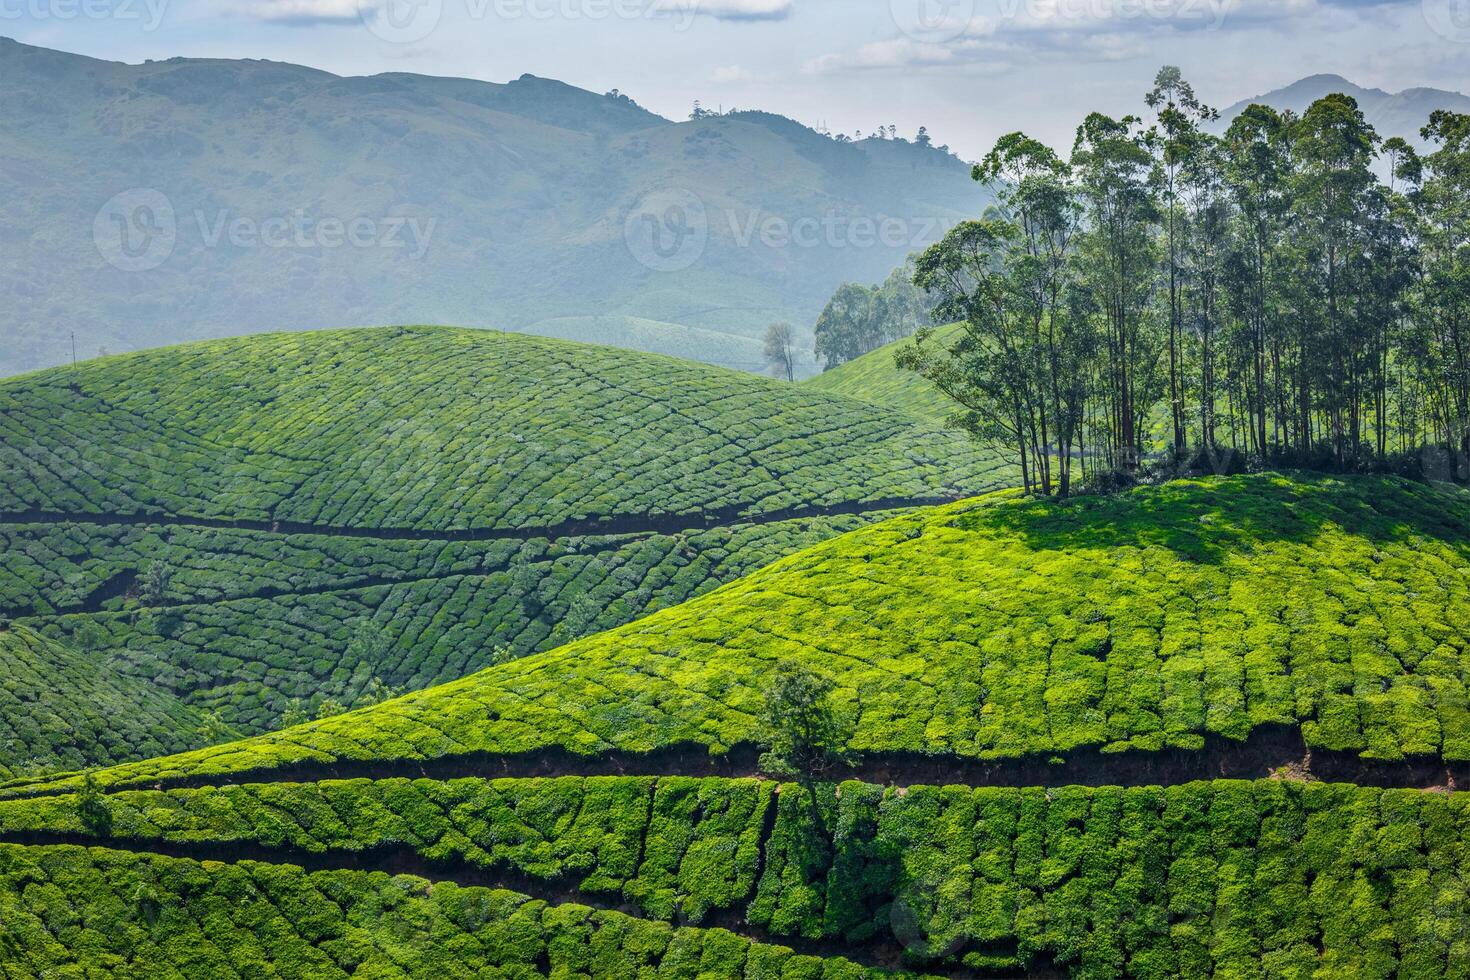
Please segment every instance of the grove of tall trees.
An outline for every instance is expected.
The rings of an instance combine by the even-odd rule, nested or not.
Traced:
[[[1416,468],[1437,459],[1435,476],[1464,478],[1470,450],[1470,116],[1437,110],[1422,128],[1423,155],[1402,138],[1381,139],[1350,96],[1329,94],[1300,115],[1254,104],[1222,129],[1176,68],[1165,67],[1146,98],[1147,114],[1116,119],[1094,112],[1080,124],[1069,158],[1019,132],[1001,138],[972,174],[997,190],[998,204],[978,220],[963,222],[917,260],[915,284],[939,300],[934,319],[965,324],[957,339],[942,346],[924,329],[899,355],[899,365],[920,372],[957,403],[953,424],[1012,448],[1028,491],[1067,494],[1081,477],[1092,482],[1134,478],[1142,468],[1298,465],[1339,469]]]

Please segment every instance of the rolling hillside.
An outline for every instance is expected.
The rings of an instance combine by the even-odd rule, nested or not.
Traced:
[[[617,317],[680,325],[686,330],[636,334],[658,351],[741,367],[771,321],[810,324],[841,281],[878,279],[955,222],[978,213],[988,200],[962,160],[896,139],[840,144],[788,119],[756,111],[675,123],[618,99],[529,75],[504,84],[399,73],[353,78],[271,61],[176,58],[131,66],[0,40],[0,95],[9,109],[0,120],[0,190],[11,205],[0,219],[8,259],[0,273],[0,376],[70,361],[72,334],[82,357],[262,330],[309,329],[403,322],[437,322],[564,333],[570,318]],[[779,231],[815,221],[836,230],[808,248],[757,233],[766,221]],[[876,239],[868,224],[896,218],[903,234]],[[614,339],[592,323],[581,340]]]
[[[893,359],[900,348],[913,343],[912,338],[903,338],[808,379],[802,383],[811,389],[854,397],[942,425],[957,409],[954,402],[917,374],[899,369]],[[932,343],[948,344],[958,337],[962,329],[958,324],[943,326],[935,330]]]
[[[120,976],[184,975],[226,967],[314,976],[636,976],[858,978],[886,969],[905,975],[1462,977],[1470,952],[1470,795],[1452,789],[1470,774],[1470,706],[1464,692],[1470,498],[1393,479],[1261,476],[1175,483],[1058,505],[999,495],[911,513],[824,542],[671,611],[429,691],[276,735],[77,778],[13,782],[0,791],[1,964],[16,970],[117,970]],[[834,678],[861,758],[841,782],[776,783],[751,773],[761,682],[776,658],[795,658]]]
[[[438,327],[257,336],[115,357],[0,382],[0,549],[0,613],[213,722],[179,723],[171,742],[130,754],[140,758],[442,682],[670,607],[799,549],[907,507],[1004,486],[1008,471],[958,437],[858,402],[672,359],[521,336]],[[23,746],[0,751],[0,766],[50,758]],[[64,759],[69,766],[120,760],[110,753]]]
[[[1265,476],[1176,483],[1056,506],[999,496],[910,513],[818,545],[692,601],[610,631],[379,706],[279,734],[105,771],[107,784],[132,787],[185,773],[213,777],[306,764],[329,771],[334,764],[410,762],[480,755],[646,753],[687,748],[718,754],[757,742],[756,711],[770,666],[789,656],[832,678],[853,722],[850,747],[864,752],[952,756],[957,762],[1075,758],[1081,767],[1099,758],[1184,750],[1207,757],[1253,740],[1290,763],[1304,746],[1325,760],[1368,763],[1420,758],[1470,762],[1470,707],[1463,678],[1470,502],[1462,496],[1388,479],[1287,479]]]

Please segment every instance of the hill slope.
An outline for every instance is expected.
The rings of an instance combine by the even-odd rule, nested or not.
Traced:
[[[694,745],[718,753],[762,739],[756,722],[765,679],[775,661],[789,656],[832,678],[852,721],[850,744],[863,752],[989,760],[1072,757],[1083,769],[1103,758],[1185,749],[1211,759],[1248,739],[1279,765],[1293,763],[1304,745],[1322,760],[1470,759],[1470,705],[1465,690],[1470,504],[1463,496],[1387,479],[1286,479],[1264,476],[1177,483],[1061,505],[994,497],[902,516],[809,549],[689,603],[608,632],[373,708],[275,735],[104,772],[109,784],[136,785],[181,776],[212,778],[304,764],[325,769],[355,760],[377,766],[479,755],[646,753]]]
[[[1470,711],[1464,689],[1470,561],[1470,498],[1392,479],[1257,476],[1184,482],[1056,505],[1001,495],[903,515],[816,546],[672,611],[442,687],[270,737],[96,774],[102,794],[72,779],[12,783],[0,792],[0,965],[23,973],[45,969],[184,976],[230,968],[312,975],[663,976],[877,980],[879,967],[954,978],[995,975],[1168,978],[1255,975],[1432,978],[1464,975],[1470,907],[1463,857],[1470,844],[1470,794],[1451,790],[1470,773]],[[741,767],[769,663],[792,656],[838,680],[868,781],[784,783],[706,774]],[[1324,773],[1348,773],[1369,786],[1310,782]],[[1236,771],[1252,779],[1191,778],[1189,774]]]
[[[99,656],[78,653],[23,626],[0,623],[0,673],[6,680],[0,687],[0,779],[35,771],[65,770],[176,751],[197,742],[196,733],[202,719],[178,699],[141,680],[120,673]]]
[[[810,323],[842,280],[874,281],[987,201],[963,162],[936,150],[884,139],[841,145],[791,121],[756,112],[674,123],[620,100],[529,75],[506,84],[395,73],[359,78],[266,61],[179,58],[128,66],[0,40],[0,96],[11,109],[0,120],[0,190],[13,205],[0,219],[8,260],[0,274],[0,375],[70,360],[70,333],[84,356],[268,329],[305,329],[400,322],[438,322],[532,330],[536,322],[565,317],[622,316],[673,323],[723,335],[699,357],[730,364],[731,348],[758,341],[773,320]],[[787,229],[825,220],[837,230],[813,248],[771,246],[748,230],[768,219]],[[646,238],[650,221],[672,249],[682,228],[701,229],[675,263],[664,261]],[[874,244],[870,225],[896,218],[906,232]],[[686,355],[703,334],[684,334],[659,351]],[[348,239],[343,229],[356,223],[367,230]]]
[[[955,474],[989,466],[983,453],[948,434],[926,429],[902,415],[753,377],[683,362],[518,336],[440,327],[266,335],[99,360],[76,372],[58,369],[13,379],[0,386],[0,458],[4,463],[0,515],[60,514],[102,520],[156,516],[297,529],[515,530],[577,525],[594,530],[618,530],[620,519],[738,517],[835,507],[880,499],[954,496],[965,488]]]
[[[897,367],[894,358],[899,349],[914,342],[911,338],[905,338],[879,348],[853,360],[825,371],[802,382],[809,388],[857,398],[939,424],[956,412],[958,406],[922,377]],[[958,337],[963,327],[953,324],[936,328],[933,343],[948,344]]]
[[[193,708],[216,712],[224,725],[249,734],[398,691],[427,687],[672,606],[802,548],[909,506],[1001,486],[1009,472],[961,439],[892,412],[751,376],[663,358],[521,336],[434,327],[263,336],[127,355],[0,382],[0,612]],[[191,725],[175,747],[202,743]]]

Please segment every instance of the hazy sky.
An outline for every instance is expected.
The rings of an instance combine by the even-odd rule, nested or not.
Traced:
[[[406,71],[504,81],[528,71],[601,92],[616,87],[661,114],[682,119],[696,98],[711,107],[764,108],[847,133],[895,123],[906,136],[921,124],[969,158],[979,156],[997,134],[1020,128],[1064,144],[1084,110],[1121,111],[1135,107],[1160,63],[1178,63],[1207,100],[1221,107],[1315,73],[1334,72],[1366,86],[1470,88],[1470,0],[0,0],[0,33],[26,42],[123,61],[183,56],[257,57],[307,64],[346,74]]]

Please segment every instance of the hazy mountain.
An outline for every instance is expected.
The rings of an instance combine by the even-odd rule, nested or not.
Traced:
[[[507,84],[396,73],[352,78],[274,62],[176,59],[129,66],[0,40],[0,190],[9,204],[0,219],[6,258],[0,276],[0,374],[67,361],[74,331],[79,356],[266,329],[435,321],[547,332],[566,337],[580,323],[645,347],[747,367],[766,324],[777,318],[808,328],[835,285],[847,279],[877,281],[956,220],[978,214],[987,199],[962,162],[937,150],[897,140],[838,143],[781,116],[751,112],[673,123],[620,98],[528,76]]]
[[[1344,93],[1356,99],[1366,118],[1383,137],[1400,136],[1421,149],[1427,146],[1418,133],[1436,108],[1465,113],[1470,112],[1470,97],[1457,92],[1427,88],[1414,88],[1395,93],[1361,87],[1337,75],[1321,74],[1304,78],[1286,87],[1237,103],[1222,111],[1221,128],[1252,103],[1265,104],[1280,110],[1290,109],[1300,114],[1315,101],[1329,94]]]

